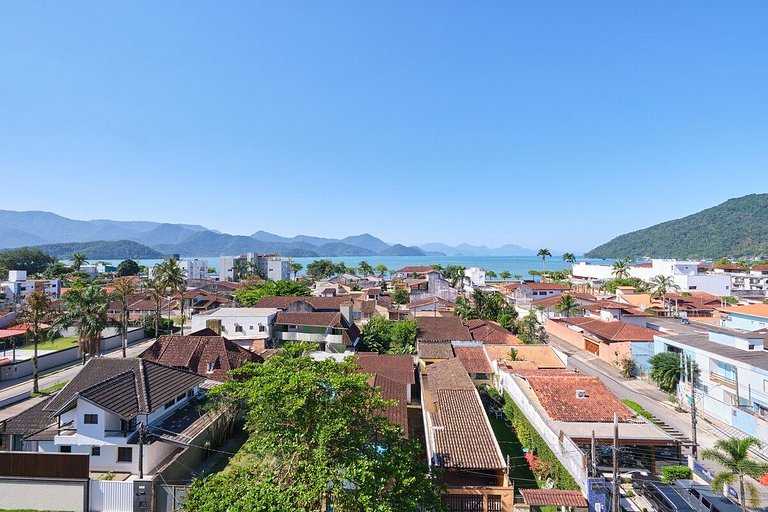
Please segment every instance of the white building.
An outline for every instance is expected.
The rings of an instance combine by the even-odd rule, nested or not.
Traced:
[[[469,280],[469,286],[473,289],[477,287],[482,287],[486,286],[486,273],[483,269],[476,267],[471,267],[464,270],[465,277]]]
[[[41,280],[27,280],[27,272],[22,270],[11,270],[8,274],[8,280],[0,283],[0,292],[6,293],[8,301],[21,302],[27,296],[36,290],[42,290],[53,300],[60,298],[61,292],[61,282],[59,279]]]
[[[679,286],[681,291],[700,291],[719,296],[726,296],[731,295],[731,277],[726,275],[710,274],[699,272],[699,261],[665,259],[652,259],[648,262],[629,266],[628,275],[648,282],[654,277],[660,275],[671,278]],[[572,265],[572,274],[574,278],[581,278],[589,280],[605,280],[614,278],[612,265],[596,265],[585,262],[579,262]]]
[[[712,326],[706,334],[697,333],[672,335],[657,335],[654,339],[654,353],[676,352],[692,359],[696,364],[700,373],[696,389],[696,399],[699,412],[717,419],[728,427],[742,432],[728,431],[727,435],[754,436],[764,443],[768,443],[768,354],[764,346],[764,335],[757,333],[731,330]],[[681,403],[690,404],[690,384],[684,381],[679,387]],[[763,454],[768,455],[768,449]]]
[[[192,332],[209,328],[219,333],[226,338],[245,348],[250,348],[254,341],[263,341],[271,338],[273,325],[278,312],[277,308],[221,308],[192,316]]]
[[[219,273],[221,281],[239,281],[238,272],[252,272],[257,271],[269,280],[290,280],[290,261],[275,254],[264,254],[246,253],[248,254],[237,256],[221,256]]]
[[[186,276],[187,280],[206,280],[208,275],[207,270],[208,268],[206,260],[196,259],[189,260],[181,260],[177,263]]]
[[[87,454],[90,458],[90,471],[101,472],[128,473],[134,477],[140,474],[151,475],[179,447],[179,443],[191,444],[194,433],[184,431],[201,415],[189,413],[189,409],[196,407],[196,398],[205,379],[197,374],[139,359],[92,358],[83,368],[56,396],[35,406],[9,421],[11,430],[33,432],[22,436],[11,435],[14,448],[30,451]],[[139,447],[142,428],[145,432],[143,451]]]

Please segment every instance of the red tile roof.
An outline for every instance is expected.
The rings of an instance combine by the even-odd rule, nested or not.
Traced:
[[[275,321],[275,325],[297,325],[306,326],[329,327],[342,327],[341,322],[341,314],[328,312],[278,312]]]
[[[580,491],[572,490],[542,489],[520,489],[525,504],[529,506],[553,506],[558,507],[560,506],[582,508],[588,508],[588,503]]]
[[[492,321],[479,319],[469,320],[464,322],[469,331],[473,340],[491,344],[497,344],[512,345],[523,344],[520,339],[497,323]]]
[[[342,296],[328,297],[304,296],[276,296],[264,297],[257,302],[253,307],[260,308],[268,308],[287,309],[293,302],[302,301],[307,303],[315,310],[334,310],[338,311],[342,304],[351,300],[348,296],[340,295]]]
[[[436,270],[430,266],[406,266],[395,272],[398,273],[422,273],[435,272]]]
[[[544,282],[546,283],[538,282],[525,282],[520,284],[529,287],[534,290],[569,290],[570,286],[563,285],[558,283],[552,283]]]
[[[389,404],[381,414],[388,418],[392,423],[401,427],[406,438],[409,434],[407,404],[407,388],[405,384],[393,380],[377,373],[373,379],[372,385],[380,389],[382,398],[394,401],[394,404]]]
[[[489,374],[493,373],[493,369],[489,360],[482,346],[454,346],[453,349],[456,357],[461,361],[467,372],[472,373],[480,373]]]
[[[634,413],[627,408],[614,394],[609,391],[598,377],[566,372],[552,376],[536,375],[533,371],[526,378],[542,406],[550,418],[554,420],[576,422],[606,422],[613,421],[614,412],[618,413],[619,421],[625,421],[633,417]],[[577,398],[577,391],[585,391],[584,398]]]
[[[361,367],[361,371],[365,373],[373,373],[384,376],[396,382],[407,384],[415,384],[414,363],[414,357],[410,355],[404,355],[386,354],[382,355],[376,354],[359,354],[356,363]]]
[[[607,341],[621,342],[622,341],[652,341],[657,332],[650,329],[618,320],[609,322],[592,318],[584,317],[579,318],[551,319],[553,321],[564,323],[576,326],[581,328],[585,331]]]
[[[470,341],[472,338],[469,329],[463,324],[461,319],[457,317],[416,317],[417,329],[417,340],[438,341]]]

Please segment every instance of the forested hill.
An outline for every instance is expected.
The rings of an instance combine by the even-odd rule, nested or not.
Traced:
[[[164,257],[162,253],[151,248],[133,241],[121,240],[114,241],[102,241],[49,244],[36,246],[34,248],[39,249],[45,253],[53,256],[57,259],[70,259],[74,253],[78,252],[86,254],[90,262],[101,259],[123,259],[127,258],[138,259],[156,259]]]
[[[585,255],[590,258],[606,258],[643,257],[713,259],[721,257],[744,258],[764,256],[768,254],[768,194],[753,194],[742,197],[731,199],[719,205],[679,219],[669,221],[619,236],[608,242],[593,249]]]

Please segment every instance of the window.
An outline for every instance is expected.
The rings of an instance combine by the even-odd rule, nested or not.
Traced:
[[[129,447],[118,447],[117,462],[132,462],[132,457],[133,449]]]
[[[263,324],[259,324],[259,332],[265,332],[265,326]]]
[[[184,393],[182,393],[176,397],[176,401],[178,402],[184,400],[186,396],[186,392]]]
[[[98,424],[98,415],[96,414],[84,414],[84,424]]]
[[[61,454],[62,453],[71,453],[72,451],[72,447],[70,446],[60,446],[59,450]]]
[[[697,286],[689,286],[689,290],[696,290],[697,288]]]
[[[174,406],[175,400],[170,400],[170,401],[164,404],[164,409],[168,409]]]
[[[192,390],[188,390],[187,395],[188,398],[192,398],[194,394],[194,391]]]
[[[93,446],[91,450],[91,455],[94,456],[100,456],[101,454],[100,450],[100,446]]]
[[[250,325],[249,328],[249,330],[254,330],[254,326],[252,325]]]
[[[215,365],[215,362],[208,362],[207,365],[207,370],[206,368],[207,373],[213,373]]]
[[[242,326],[237,324],[235,326],[235,332],[238,333],[243,333],[244,331]]]

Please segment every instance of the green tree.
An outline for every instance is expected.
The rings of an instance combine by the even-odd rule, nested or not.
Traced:
[[[534,312],[533,311],[519,321],[518,334],[519,338],[526,344],[539,344],[547,342],[547,334],[545,328],[538,320]]]
[[[126,358],[126,353],[128,341],[128,327],[129,313],[128,309],[130,297],[136,292],[136,286],[134,282],[127,277],[122,277],[114,280],[113,285],[115,289],[112,296],[121,303],[121,316],[120,329],[123,337],[122,346],[122,357]]]
[[[86,254],[81,252],[77,252],[72,255],[71,262],[72,260],[72,265],[76,271],[80,271],[81,266],[88,263]]]
[[[416,354],[416,343],[417,325],[415,319],[403,319],[393,323],[391,329],[391,342],[389,352],[403,354]]]
[[[562,256],[562,260],[565,262],[569,263],[573,263],[576,261],[576,257],[574,253],[570,252],[565,252]]]
[[[566,293],[566,294],[561,295],[556,305],[555,306],[555,310],[559,313],[567,317],[571,317],[572,315],[577,313],[580,309],[580,305],[578,301],[570,294]]]
[[[358,350],[366,352],[391,353],[406,353],[411,354],[415,353],[416,329],[416,323],[414,319],[408,319],[396,321],[391,321],[387,320],[382,317],[372,317],[363,328],[359,345]]]
[[[387,266],[382,264],[380,264],[375,267],[376,274],[383,278],[384,278],[387,273],[389,270]]]
[[[261,365],[249,364],[235,371],[236,378],[210,392],[211,400],[226,407],[244,411],[249,439],[230,469],[193,483],[184,503],[184,510],[199,512],[215,512],[255,510],[271,511],[296,510],[319,511],[331,504],[337,512],[392,512],[424,508],[438,512],[445,510],[439,496],[439,487],[424,461],[417,443],[403,436],[400,427],[392,424],[382,413],[389,403],[382,398],[378,389],[369,385],[370,375],[359,372],[355,361],[315,361],[306,355],[307,346],[287,344],[286,353],[274,356]]]
[[[157,339],[159,335],[159,329],[161,317],[161,303],[165,295],[165,284],[155,276],[149,283],[148,289],[150,296],[155,303],[155,316],[154,327],[155,339]]]
[[[457,289],[463,290],[466,277],[465,272],[466,268],[462,266],[456,265],[450,265],[445,267],[443,271],[443,275],[449,280],[452,287]]]
[[[275,296],[306,296],[310,294],[309,288],[302,281],[291,281],[280,280],[276,281],[268,281],[258,284],[245,286],[233,292],[233,295],[240,306],[245,307],[253,307],[262,297]]]
[[[156,279],[161,282],[171,297],[177,294],[179,295],[180,306],[181,326],[180,335],[183,335],[184,330],[185,310],[185,301],[183,295],[187,288],[187,282],[186,277],[176,258],[171,257],[155,265],[153,273]],[[168,310],[168,316],[169,322],[171,317],[170,304],[169,300]]]
[[[509,271],[505,270],[500,273],[500,277],[505,280],[509,279],[511,277],[511,273]]]
[[[613,263],[612,268],[612,275],[617,279],[625,279],[629,277],[629,272],[630,268],[625,260],[618,260]]]
[[[298,262],[294,262],[292,261],[289,266],[290,270],[290,271],[294,273],[294,281],[295,279],[296,281],[298,272],[300,272],[304,268],[302,264]]]
[[[489,270],[490,271],[486,271],[486,277],[489,279],[495,279],[497,276],[496,272]]]
[[[461,296],[458,296],[456,302],[454,312],[456,316],[464,320],[470,319],[473,317],[474,311],[473,307],[467,299]]]
[[[407,304],[410,300],[410,296],[407,290],[402,288],[399,288],[392,291],[391,294],[392,301],[397,304]]]
[[[318,280],[328,278],[343,273],[338,265],[327,259],[320,259],[311,262],[307,266],[307,275],[313,279]]]
[[[86,355],[90,357],[100,354],[100,342],[103,330],[107,328],[110,322],[107,313],[109,298],[104,289],[96,285],[88,285],[80,287],[74,287],[60,297],[64,312],[52,323],[52,329],[56,331],[68,327],[74,327],[78,335],[78,341],[83,361],[85,363]]]
[[[117,276],[119,277],[134,276],[139,274],[141,270],[139,264],[135,261],[131,259],[127,259],[122,261],[118,264],[117,271]]]
[[[683,367],[680,354],[675,352],[661,352],[650,357],[648,361],[650,366],[650,377],[661,389],[667,392],[675,392],[680,381],[683,376]],[[692,369],[695,378],[698,378],[699,370],[697,365],[693,362],[689,362],[686,370],[689,375]]]
[[[671,276],[657,275],[650,279],[650,288],[654,297],[661,297],[670,292],[679,290],[680,288],[674,281],[674,280]]]
[[[36,274],[44,272],[48,267],[56,262],[55,258],[38,249],[27,247],[0,251],[0,269],[4,272],[12,270],[21,270],[25,271],[29,274]]]
[[[748,458],[749,449],[753,447],[762,448],[762,443],[754,437],[747,437],[742,439],[734,438],[717,440],[713,448],[706,449],[701,453],[704,459],[713,460],[725,469],[718,472],[711,483],[711,488],[716,492],[721,493],[725,484],[731,485],[738,482],[739,488],[739,499],[743,512],[747,512],[747,507],[758,508],[761,502],[760,493],[756,485],[749,481],[745,481],[746,476],[758,479],[768,472],[768,464],[752,460]]]
[[[33,393],[39,393],[38,349],[38,345],[46,331],[43,328],[41,324],[48,322],[52,316],[51,303],[50,299],[46,293],[42,290],[35,290],[27,296],[26,302],[21,316],[24,321],[30,324],[28,331],[32,335],[34,346],[34,351],[32,359],[33,373]]]
[[[43,273],[44,278],[49,279],[53,279],[58,278],[60,279],[73,273],[74,269],[72,267],[65,264],[61,262],[55,262],[46,269]]]
[[[545,262],[547,257],[552,257],[551,252],[546,248],[542,248],[544,249],[539,249],[537,253],[537,256],[542,258],[542,278],[545,271]]]
[[[359,272],[362,276],[366,276],[373,275],[374,271],[374,269],[370,264],[365,261],[360,261],[357,268]]]

